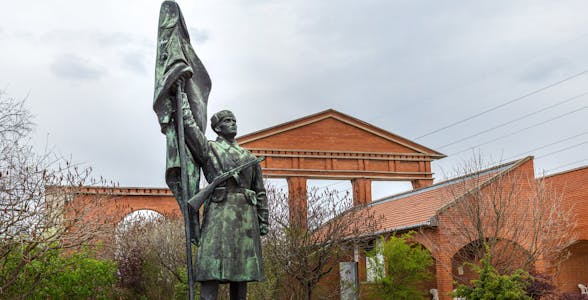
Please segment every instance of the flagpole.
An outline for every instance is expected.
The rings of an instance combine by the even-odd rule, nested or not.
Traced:
[[[178,131],[178,147],[180,159],[181,183],[181,189],[182,201],[177,202],[182,205],[181,209],[183,213],[185,229],[186,241],[187,270],[188,276],[189,300],[194,300],[194,280],[193,275],[192,252],[190,239],[191,237],[191,231],[189,219],[189,210],[187,202],[188,200],[188,183],[186,161],[185,140],[184,135],[183,114],[182,107],[183,103],[182,92],[183,94],[182,88],[183,80],[177,80],[176,105],[176,116]]]

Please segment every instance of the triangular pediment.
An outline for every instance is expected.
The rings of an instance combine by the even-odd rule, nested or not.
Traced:
[[[414,142],[352,117],[333,110],[328,110],[322,112],[291,121],[243,136],[238,138],[240,145],[246,148],[255,149],[296,150],[307,150],[337,152],[386,153],[397,153],[423,155],[438,158],[444,157],[444,155]]]

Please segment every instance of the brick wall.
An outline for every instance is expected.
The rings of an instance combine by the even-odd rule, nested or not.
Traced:
[[[103,234],[94,241],[103,244],[103,255],[107,257],[113,257],[114,253],[112,252],[116,227],[123,219],[127,215],[135,211],[144,210],[150,210],[158,212],[167,218],[181,218],[181,214],[176,200],[168,189],[150,188],[92,188],[88,187],[79,194],[74,197],[71,204],[74,211],[87,210],[83,218],[89,222],[95,222],[108,223],[109,227],[104,227]],[[91,205],[86,204],[98,201],[99,205],[91,206],[91,211],[86,209]]]
[[[588,167],[584,167],[578,169],[562,172],[545,178],[546,185],[552,187],[557,195],[563,196],[564,209],[572,209],[573,220],[576,224],[575,233],[574,238],[568,242],[572,245],[566,249],[570,252],[570,257],[560,265],[559,271],[556,277],[556,286],[563,292],[578,294],[579,290],[577,286],[580,283],[588,286],[588,178]]]
[[[561,264],[559,275],[556,278],[556,285],[561,292],[570,293],[579,293],[578,283],[581,283],[588,286],[588,241],[582,241],[569,247],[571,256]]]

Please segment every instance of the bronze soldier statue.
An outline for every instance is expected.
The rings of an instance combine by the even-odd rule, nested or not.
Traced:
[[[219,283],[230,283],[231,299],[246,299],[246,283],[250,281],[265,281],[262,258],[260,237],[268,232],[268,215],[267,200],[260,167],[257,163],[253,166],[245,169],[218,185],[204,204],[204,211],[201,230],[200,246],[197,251],[197,262],[195,270],[195,280],[201,282],[201,299],[216,299]],[[215,113],[211,119],[211,127],[219,135],[215,141],[208,141],[191,116],[188,105],[183,105],[187,146],[195,160],[199,163],[208,182],[213,182],[218,176],[250,161],[255,161],[256,157],[245,149],[241,148],[235,140],[237,129],[236,119],[232,112],[225,110]]]
[[[208,97],[211,85],[209,75],[191,46],[187,28],[178,5],[174,1],[168,0],[162,3],[160,14],[155,75],[155,89],[153,106],[167,143],[166,166],[166,181],[177,200],[185,220],[187,242],[186,246],[189,288],[189,300],[193,299],[193,280],[201,282],[201,299],[217,299],[219,284],[229,283],[231,299],[246,299],[247,282],[265,280],[262,258],[260,237],[268,232],[268,214],[267,201],[261,173],[260,160],[236,143],[237,126],[234,114],[226,109],[211,116],[211,127],[219,135],[215,141],[208,141],[205,136]],[[201,191],[198,187],[200,168],[210,185]],[[198,245],[196,265],[193,270],[191,244]],[[200,205],[202,205],[203,217],[201,227],[199,220]]]

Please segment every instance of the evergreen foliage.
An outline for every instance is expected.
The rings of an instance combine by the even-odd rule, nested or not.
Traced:
[[[531,275],[521,269],[515,270],[511,275],[502,275],[491,265],[491,256],[488,251],[488,246],[486,246],[486,255],[480,260],[481,266],[471,264],[479,275],[479,278],[471,281],[472,286],[460,285],[454,293],[454,296],[463,297],[470,300],[517,300],[521,299],[526,300],[530,300],[533,298],[528,296],[526,290],[527,286],[532,279]]]

